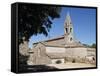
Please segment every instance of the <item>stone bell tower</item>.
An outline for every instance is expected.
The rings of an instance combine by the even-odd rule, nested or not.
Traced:
[[[65,45],[67,45],[74,42],[73,31],[73,27],[72,22],[70,16],[70,14],[68,12],[67,14],[64,25],[64,30],[65,36],[64,34],[65,38]]]

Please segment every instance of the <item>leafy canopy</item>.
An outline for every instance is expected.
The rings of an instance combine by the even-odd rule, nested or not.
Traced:
[[[18,26],[19,30],[18,28],[19,40],[19,44],[23,42],[23,38],[24,36],[26,41],[27,39],[27,42],[32,35],[43,34],[46,36],[48,36],[48,31],[49,33],[52,24],[52,20],[55,18],[59,18],[60,17],[61,7],[48,5],[39,5],[33,4],[35,5],[31,4],[21,4],[21,6],[20,4],[18,8],[19,8],[18,16],[19,14],[18,23],[19,23]]]

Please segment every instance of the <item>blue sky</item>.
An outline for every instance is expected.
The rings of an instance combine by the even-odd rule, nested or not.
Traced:
[[[79,8],[67,7],[63,7],[61,12],[60,15],[62,17],[54,19],[52,22],[53,22],[52,27],[50,30],[49,35],[50,36],[46,37],[42,34],[38,34],[40,35],[34,36],[34,35],[30,38],[29,47],[32,47],[32,43],[41,41],[46,40],[52,38],[54,38],[60,36],[64,34],[64,22],[66,18],[67,13],[69,12],[69,13],[71,17],[72,22],[74,30],[74,35],[75,39],[76,39],[82,43],[91,45],[91,44],[96,42],[96,9],[84,8]]]

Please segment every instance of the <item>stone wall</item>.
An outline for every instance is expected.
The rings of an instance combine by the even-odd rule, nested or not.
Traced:
[[[82,58],[86,56],[87,56],[87,48],[82,47],[72,48],[67,48],[53,47],[46,47],[46,53],[55,53],[53,54],[58,53],[56,54],[61,53],[62,55],[62,52],[65,56],[66,57],[78,57]]]
[[[61,64],[65,63],[65,62],[64,58],[60,59],[54,59],[50,60],[52,61],[52,64]]]
[[[28,46],[28,43],[29,42],[25,41],[19,45],[19,52],[21,55],[28,56],[30,54],[28,53],[30,50]]]
[[[55,47],[46,47],[46,53],[65,53],[66,51],[66,49],[65,48]]]
[[[94,61],[90,58],[92,57],[88,58],[88,54],[93,54],[94,56],[95,52],[96,51],[88,51],[87,48],[83,47],[68,48],[56,47],[48,47],[43,45],[43,44],[40,43],[36,45],[31,51],[30,56],[28,62],[29,65],[41,65],[54,63],[58,60],[60,59],[63,63],[71,62],[74,63],[76,62],[81,63],[90,63],[94,64],[97,62],[95,61]],[[54,58],[50,56],[52,56],[56,57]]]
[[[66,48],[66,53],[68,57],[76,57],[85,58],[83,57],[87,56],[87,48],[82,47],[79,47],[75,48]]]
[[[36,47],[34,47],[34,50],[32,55],[30,55],[28,62],[29,66],[30,64],[35,65],[39,65],[50,64],[51,63],[51,59],[47,56],[45,50],[46,52],[45,46],[40,43],[39,44],[38,43]]]

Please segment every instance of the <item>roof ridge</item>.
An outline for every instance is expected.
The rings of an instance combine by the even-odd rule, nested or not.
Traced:
[[[42,42],[46,42],[51,41],[57,39],[65,37],[63,36],[65,35],[61,35],[61,36],[50,39],[42,41],[39,41],[32,44],[36,44]]]

